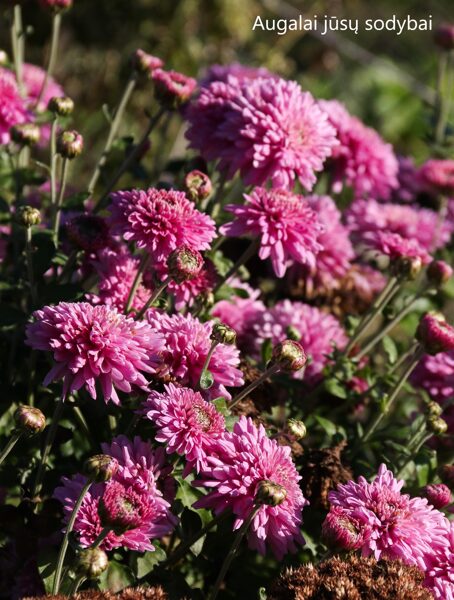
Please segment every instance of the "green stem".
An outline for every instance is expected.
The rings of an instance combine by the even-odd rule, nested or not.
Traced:
[[[79,588],[84,582],[87,578],[84,576],[80,576],[75,579],[73,584],[69,593],[69,596],[72,597],[76,594]]]
[[[262,505],[255,505],[241,527],[237,532],[233,543],[223,563],[212,591],[207,600],[215,600],[222,584],[231,564],[237,553],[242,540],[250,525],[260,509]]]
[[[49,58],[42,86],[38,97],[35,104],[35,108],[37,108],[42,100],[47,88],[49,80],[54,71],[58,52],[58,46],[62,16],[60,12],[56,12],[53,16],[52,25],[52,30],[50,52]]]
[[[143,274],[145,271],[150,261],[150,256],[146,251],[142,256],[136,275],[130,290],[124,310],[125,314],[128,314],[131,308],[134,297],[137,290],[141,282]]]
[[[168,276],[155,290],[151,295],[149,299],[136,316],[136,321],[142,318],[146,312],[160,296],[167,287],[172,280],[170,276]]]
[[[206,357],[200,374],[199,381],[199,388],[202,379],[205,373],[208,369],[211,359],[215,350],[219,343],[218,341],[214,340],[213,340],[211,344],[211,346],[208,353]]]
[[[0,455],[0,465],[2,464],[14,447],[20,438],[21,437],[21,433],[14,433],[3,450]]]
[[[93,544],[89,547],[93,549],[98,548],[107,536],[111,530],[111,528],[109,527],[104,527],[93,543]]]
[[[136,86],[137,81],[137,77],[134,73],[129,80],[124,91],[117,109],[116,108],[114,119],[112,120],[108,136],[101,156],[96,166],[88,186],[88,191],[91,195],[95,188],[103,168],[107,161],[108,155],[116,138],[126,107],[133,92]]]
[[[65,192],[68,175],[69,165],[69,159],[65,158],[64,157],[62,165],[62,172],[60,184],[60,188],[56,204],[54,208],[53,223],[52,230],[53,228],[53,238],[55,246],[58,246],[59,229],[61,216],[61,208]]]
[[[91,486],[92,481],[88,480],[83,487],[75,504],[70,517],[68,524],[66,528],[58,557],[52,589],[52,594],[58,594],[60,587],[61,576],[65,558],[69,542],[69,536],[73,529],[78,513],[86,494]]]
[[[432,437],[433,437],[433,433],[427,433],[424,431],[419,437],[418,441],[413,450],[412,455],[403,465],[399,470],[396,476],[397,479],[401,478],[406,468],[413,459],[419,452],[424,444]]]
[[[280,368],[278,364],[274,364],[267,369],[254,381],[250,384],[242,391],[235,397],[229,405],[229,409],[231,409],[236,405],[243,399],[249,395],[253,390],[273,375],[279,372]]]
[[[64,399],[62,398],[58,400],[52,419],[52,422],[49,428],[46,438],[44,448],[38,468],[32,490],[32,498],[35,498],[40,493],[42,485],[42,479],[47,462],[49,456],[54,442],[57,429],[64,406]]]
[[[21,96],[24,96],[23,79],[22,73],[23,67],[24,54],[23,31],[21,4],[15,4],[13,12],[13,23],[11,33],[11,41],[12,45],[14,66],[19,90]]]
[[[242,265],[244,265],[251,257],[255,255],[260,245],[260,240],[258,239],[252,241],[243,253],[235,263],[229,270],[225,276],[220,280],[214,289],[212,293],[216,293],[223,285],[229,281]]]
[[[30,292],[32,303],[32,308],[36,307],[37,303],[37,293],[34,279],[33,262],[32,232],[32,227],[26,227],[26,243],[25,247],[26,251],[27,269],[29,281],[30,288]]]
[[[79,406],[73,405],[73,409],[76,419],[78,422],[82,431],[83,431],[86,437],[91,443],[92,447],[97,445],[91,433],[86,420]]]
[[[100,198],[93,210],[94,214],[98,212],[103,208],[105,203],[116,184],[124,173],[125,173],[135,160],[141,153],[151,133],[165,112],[165,109],[161,108],[150,120],[147,129],[135,147],[126,158]]]
[[[409,376],[416,366],[423,354],[423,348],[418,347],[411,358],[396,385],[392,391],[387,402],[386,406],[383,411],[379,413],[370,425],[362,437],[361,442],[367,442],[385,417],[389,413],[397,398],[402,388]]]
[[[58,157],[57,153],[56,142],[58,122],[58,118],[56,115],[53,120],[51,128],[50,145],[50,173],[51,195],[51,204],[53,207],[56,203],[56,180],[57,158]]]

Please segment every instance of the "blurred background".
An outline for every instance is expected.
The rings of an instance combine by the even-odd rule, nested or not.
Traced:
[[[272,32],[251,31],[257,14],[265,18],[291,18],[301,13],[309,18],[316,14],[360,19],[400,17],[426,18],[432,14],[434,25],[454,18],[453,0],[382,0],[375,2],[364,0],[168,0],[75,0],[73,9],[64,16],[61,50],[55,76],[77,103],[76,125],[90,140],[89,145],[96,150],[98,136],[106,127],[101,105],[115,107],[129,74],[128,59],[132,51],[139,47],[164,59],[167,67],[198,77],[209,64],[237,61],[252,65],[263,65],[283,76],[296,79],[318,97],[336,97],[345,102],[350,110],[381,131],[384,137],[395,144],[399,153],[410,153],[421,159],[425,158],[426,147],[424,140],[436,76],[437,51],[432,41],[432,32],[405,32],[399,36],[392,32],[344,32],[322,37],[302,32],[292,32],[279,36]],[[42,65],[49,44],[50,17],[37,7],[36,0],[24,2],[24,22],[30,26],[26,51],[26,61]],[[125,130],[133,134],[140,125],[140,117],[151,102],[150,86],[145,86],[135,94],[129,111],[130,127]],[[9,52],[8,9],[10,2],[1,0],[0,46]]]

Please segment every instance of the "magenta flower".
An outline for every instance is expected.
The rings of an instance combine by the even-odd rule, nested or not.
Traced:
[[[421,166],[418,171],[418,178],[421,184],[427,192],[435,194],[454,195],[454,160],[446,159],[430,159]]]
[[[346,223],[351,233],[353,242],[357,244],[362,243],[364,239],[370,232],[381,231],[398,234],[404,238],[416,241],[429,252],[436,248],[444,246],[449,240],[454,228],[448,221],[440,224],[437,212],[416,206],[402,205],[390,203],[380,203],[374,200],[369,200],[358,200],[352,203],[346,213]]]
[[[276,506],[263,505],[253,520],[248,532],[249,546],[264,554],[267,544],[280,561],[287,552],[296,552],[296,544],[305,544],[300,529],[303,508],[308,504],[301,491],[298,483],[301,478],[292,462],[290,448],[268,438],[263,426],[256,427],[250,418],[241,417],[234,427],[233,432],[227,432],[218,440],[214,441],[210,454],[194,486],[209,488],[208,494],[195,503],[195,508],[212,508],[217,515],[231,508],[235,517],[234,530],[239,529],[251,512],[258,489],[262,482],[270,482],[283,488],[284,501]]]
[[[155,423],[157,430],[155,440],[164,444],[168,453],[177,453],[186,457],[187,464],[184,471],[185,477],[194,467],[198,473],[206,464],[207,453],[210,453],[213,440],[217,439],[225,430],[224,418],[216,409],[214,405],[204,400],[200,393],[191,389],[168,384],[163,393],[152,391],[147,400],[143,403],[140,413]]]
[[[93,306],[87,303],[68,303],[62,302],[55,306],[47,306],[33,313],[35,321],[27,326],[27,344],[35,349],[52,352],[55,363],[44,380],[44,386],[53,381],[63,378],[63,396],[85,387],[94,400],[97,396],[95,384],[99,382],[102,395],[107,403],[110,399],[116,404],[120,403],[117,391],[131,392],[133,385],[142,389],[147,389],[147,381],[142,372],[154,373],[159,364],[163,341],[162,336],[158,334],[145,322],[137,322],[106,306]]]
[[[428,567],[426,573],[425,585],[431,589],[435,599],[440,600],[454,600],[454,522],[449,522],[446,518],[445,523],[445,538],[446,542],[443,546],[438,546],[428,553],[427,557]]]
[[[304,376],[304,381],[311,385],[318,380],[324,367],[328,362],[328,356],[336,345],[340,350],[347,344],[347,337],[341,325],[335,317],[316,308],[300,302],[293,302],[289,300],[284,300],[279,302],[273,307],[261,313],[252,327],[252,341],[254,345],[255,355],[259,357],[263,343],[270,339],[273,345],[283,341],[288,337],[288,329],[293,328],[299,335],[299,341],[303,347],[309,359],[308,364],[304,373],[296,372],[293,377],[300,378]]]
[[[189,314],[185,316],[177,314],[171,316],[155,311],[148,311],[147,316],[149,322],[155,331],[164,336],[164,349],[161,353],[163,363],[159,370],[160,376],[170,378],[185,386],[197,388],[204,363],[211,346],[210,336],[212,329],[212,322],[203,323]],[[214,382],[213,386],[207,391],[209,398],[214,398],[222,396],[230,400],[231,396],[225,387],[237,387],[244,384],[242,373],[239,368],[239,351],[235,346],[222,344],[217,344],[209,364],[209,369],[213,376]]]
[[[224,208],[235,215],[234,221],[220,227],[221,234],[233,237],[249,235],[260,240],[259,257],[263,260],[270,258],[275,272],[278,277],[283,277],[289,264],[294,260],[302,264],[306,264],[314,269],[316,260],[315,255],[323,248],[318,242],[319,235],[323,232],[323,227],[319,221],[316,214],[302,197],[283,190],[267,190],[263,188],[255,188],[250,195],[245,195],[246,205],[228,205]]]
[[[235,80],[239,83],[250,80],[269,78],[277,80],[280,78],[277,75],[269,71],[263,67],[251,67],[243,65],[239,63],[232,63],[227,65],[213,64],[208,70],[200,85],[206,87],[212,82],[217,81],[234,84]]]
[[[153,262],[165,261],[170,253],[178,247],[187,245],[196,250],[201,251],[209,249],[211,241],[216,237],[216,227],[214,221],[209,217],[196,209],[194,203],[189,201],[183,192],[172,190],[160,190],[152,188],[146,191],[141,190],[123,191],[116,192],[111,195],[112,202],[110,208],[111,212],[110,223],[113,229],[113,233],[122,235],[125,240],[136,242],[138,248],[145,248],[150,254]]]
[[[374,556],[377,560],[383,557],[394,559],[400,559],[407,564],[419,566],[424,571],[428,565],[427,554],[436,548],[444,545],[445,525],[445,516],[432,507],[425,498],[413,498],[400,492],[405,482],[396,480],[391,472],[382,464],[374,481],[370,483],[360,476],[357,483],[353,481],[338,486],[337,490],[329,493],[329,497],[332,507],[342,507],[346,515],[352,518],[360,528],[359,532],[363,539],[361,548],[363,556]]]
[[[422,264],[428,264],[432,259],[428,252],[421,246],[417,240],[413,239],[404,238],[399,234],[386,231],[374,231],[364,235],[363,243],[366,248],[374,253],[377,258],[386,257],[389,261],[389,265],[400,259],[416,259],[420,260]]]
[[[452,503],[452,495],[450,490],[448,486],[442,483],[438,484],[430,484],[424,487],[422,491],[422,495],[426,497],[431,505],[437,509],[441,509],[446,507]]]
[[[416,197],[424,191],[418,176],[418,168],[415,166],[414,161],[411,157],[403,156],[398,156],[397,158],[399,167],[398,174],[398,187],[393,192],[393,199],[397,202],[411,202],[415,201]]]
[[[453,396],[454,396],[454,352],[442,353],[433,356],[425,354],[411,375],[410,380],[413,386],[422,388],[435,400],[441,402]]]
[[[376,131],[367,127],[357,118],[349,114],[343,105],[334,99],[329,101],[320,101],[320,106],[327,114],[331,125],[335,128],[340,145],[334,148],[330,165],[333,176],[333,191],[339,193],[345,185],[352,188],[356,197],[370,197],[378,199],[388,199],[393,189],[397,188],[398,162],[391,145],[384,142]]]
[[[14,74],[10,71],[0,67],[0,145],[7,145],[10,141],[10,130],[12,126],[24,123],[30,120],[31,118],[20,95]]]
[[[31,64],[25,63],[23,66],[23,77],[24,89],[27,99],[27,104],[30,109],[34,109],[41,92],[45,77],[45,72],[41,67]],[[46,110],[49,100],[53,97],[63,97],[65,94],[63,89],[51,76],[48,80],[45,91],[39,104],[36,108],[37,112],[43,112]]]
[[[117,436],[110,445],[102,444],[103,453],[115,456],[119,463],[119,469],[109,482],[92,484],[82,503],[75,522],[74,529],[81,547],[88,547],[95,541],[105,525],[114,527],[100,545],[105,552],[122,546],[139,552],[155,550],[151,540],[158,539],[171,532],[176,523],[176,519],[170,512],[170,503],[174,497],[174,487],[171,495],[166,495],[165,489],[169,490],[169,475],[171,468],[165,462],[163,449],[153,450],[150,444],[137,437],[132,442],[124,436]],[[55,490],[54,495],[64,506],[65,520],[68,520],[86,479],[83,475],[77,475],[72,478],[62,478],[62,486]]]
[[[155,88],[155,95],[165,108],[172,109],[176,109],[189,100],[193,93],[197,84],[196,80],[181,73],[173,71],[168,71],[158,68],[153,71],[151,75]]]
[[[304,188],[311,190],[316,180],[315,172],[319,171],[337,143],[333,127],[328,124],[326,115],[317,105],[310,93],[302,91],[298,83],[272,78],[244,79],[240,81],[235,78],[228,83],[216,81],[201,90],[200,97],[187,108],[186,116],[190,124],[187,134],[191,147],[200,152],[205,159],[210,161],[219,160],[219,168],[230,179],[239,171],[246,185],[262,185],[269,180],[275,188],[292,189],[297,178]]]

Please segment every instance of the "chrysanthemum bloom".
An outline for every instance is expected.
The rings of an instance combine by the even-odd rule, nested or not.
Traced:
[[[106,222],[102,217],[92,214],[84,213],[71,218],[65,225],[66,234],[75,245],[87,252],[92,252],[99,250],[108,246],[111,240]]]
[[[205,76],[200,83],[201,86],[206,87],[211,83],[215,81],[218,81],[226,83],[234,83],[236,81],[240,83],[246,80],[252,80],[260,78],[271,78],[276,80],[280,78],[275,74],[263,67],[252,67],[243,65],[239,63],[233,63],[226,65],[221,65],[217,64],[210,66]]]
[[[356,197],[369,197],[388,200],[393,189],[397,188],[398,162],[391,145],[386,143],[375,130],[367,127],[357,118],[349,114],[343,105],[334,99],[329,101],[320,101],[320,106],[328,115],[330,124],[335,128],[340,145],[334,148],[330,162],[333,176],[333,191],[339,193],[345,185],[352,188]]]
[[[27,344],[35,349],[52,352],[55,363],[45,378],[44,385],[48,385],[52,381],[63,378],[63,396],[85,387],[93,399],[97,397],[95,382],[99,382],[102,394],[106,402],[110,400],[117,404],[121,403],[116,390],[131,392],[133,385],[142,389],[147,389],[147,381],[142,372],[154,373],[160,361],[159,355],[163,345],[163,338],[145,322],[137,322],[106,306],[93,306],[85,302],[75,303],[62,302],[55,306],[47,306],[33,313],[35,321],[27,326]]]
[[[442,484],[430,484],[424,487],[422,491],[423,496],[424,496],[428,499],[429,503],[437,509],[445,508],[447,506],[452,503],[452,497],[450,489],[445,484],[441,483]]]
[[[195,202],[200,202],[208,198],[212,191],[212,184],[211,180],[207,174],[199,170],[193,170],[186,174],[184,181],[186,192],[190,199]]]
[[[134,69],[140,74],[148,75],[150,78],[156,69],[160,69],[164,65],[163,61],[159,58],[149,54],[144,51],[138,48],[133,54],[131,58],[131,62]]]
[[[454,196],[454,160],[446,159],[430,159],[421,166],[418,171],[418,178],[424,188],[430,193]]]
[[[299,487],[300,477],[291,459],[291,450],[268,438],[263,426],[256,427],[250,418],[241,417],[234,427],[233,432],[227,432],[218,440],[214,442],[206,463],[194,485],[208,488],[208,494],[193,505],[198,508],[212,508],[217,515],[231,508],[235,517],[234,530],[239,529],[252,511],[256,495],[263,482],[269,482],[283,489],[285,498],[277,506],[263,505],[253,520],[248,531],[249,546],[264,554],[267,544],[280,561],[286,553],[296,551],[296,544],[305,544],[300,529],[303,507],[308,504]]]
[[[199,151],[205,159],[210,161],[219,160],[219,169],[230,179],[239,171],[246,185],[261,185],[270,180],[275,188],[291,189],[297,178],[304,188],[311,190],[316,180],[315,172],[319,171],[337,143],[334,128],[328,123],[326,114],[318,107],[311,94],[303,91],[296,82],[270,78],[236,80],[226,83],[216,81],[201,90],[200,97],[187,109],[186,116],[190,124],[187,134],[191,147]]]
[[[417,174],[418,168],[415,166],[413,158],[405,156],[398,156],[397,159],[399,168],[397,177],[398,179],[398,187],[393,192],[393,200],[397,202],[413,202],[419,194],[423,192],[422,186]]]
[[[177,453],[186,457],[187,464],[184,471],[185,477],[194,467],[198,473],[206,463],[206,455],[210,453],[213,440],[217,439],[225,430],[225,424],[224,417],[218,412],[213,404],[205,401],[200,393],[191,389],[168,384],[163,393],[152,391],[140,409],[140,413],[155,423],[157,430],[155,437],[156,441],[165,444],[167,453]]]
[[[29,108],[35,108],[36,104],[41,92],[45,77],[45,72],[41,67],[31,64],[25,63],[23,66],[23,72],[22,72],[24,88],[27,104]],[[42,97],[36,109],[39,112],[43,112],[46,110],[49,100],[54,97],[62,97],[65,95],[62,87],[51,77],[48,80],[48,81]]]
[[[0,144],[5,145],[9,143],[10,139],[10,130],[12,126],[30,121],[30,116],[28,113],[24,102],[20,96],[15,77],[12,72],[4,68],[0,68]]]
[[[267,190],[263,188],[255,188],[249,195],[245,195],[246,201],[244,205],[228,205],[224,208],[235,215],[235,220],[224,225],[219,230],[224,235],[235,237],[249,235],[260,240],[259,257],[263,260],[270,258],[275,272],[278,277],[283,277],[289,264],[293,261],[307,265],[311,268],[315,268],[316,254],[323,248],[317,240],[324,229],[316,214],[302,197],[284,190]]]
[[[156,98],[166,108],[170,110],[177,109],[189,100],[193,93],[197,84],[196,80],[181,73],[173,71],[167,71],[157,68],[152,73],[152,79],[154,86]]]
[[[363,531],[358,521],[349,514],[343,508],[335,506],[330,510],[323,523],[322,528],[322,536],[324,540],[330,548],[342,550],[352,550],[359,549],[363,543]]]
[[[428,553],[427,559],[429,563],[426,573],[426,578],[425,583],[429,588],[437,600],[454,600],[454,522],[445,521],[445,534],[446,544],[443,546],[438,546]]]
[[[347,337],[342,327],[337,319],[331,315],[323,312],[316,308],[300,302],[293,302],[289,300],[284,300],[279,302],[273,307],[261,313],[252,327],[252,340],[256,356],[260,356],[261,348],[264,342],[269,339],[274,345],[287,339],[289,327],[299,334],[299,341],[310,359],[303,375],[300,371],[294,374],[295,378],[304,377],[305,382],[312,384],[319,379],[321,372],[328,361],[328,356],[336,346],[341,349],[347,344]]]
[[[382,259],[386,259],[388,265],[395,266],[397,261],[404,259],[416,259],[422,265],[427,264],[431,261],[431,257],[424,247],[415,239],[411,239],[405,238],[398,234],[385,231],[373,231],[364,235],[363,244],[366,249],[366,257],[371,258],[376,258],[380,263]]]
[[[172,190],[160,190],[152,188],[146,191],[142,190],[120,191],[112,194],[111,212],[110,223],[113,229],[113,233],[122,235],[125,240],[136,242],[138,248],[146,249],[150,254],[153,262],[165,261],[170,253],[178,247],[186,245],[198,251],[208,250],[212,241],[216,236],[216,227],[214,221],[209,217],[196,209],[194,203],[189,201],[183,192]]]
[[[148,321],[156,332],[164,336],[164,349],[161,353],[163,363],[159,370],[159,377],[173,379],[182,385],[197,388],[205,360],[211,347],[212,322],[203,323],[189,314],[185,316],[180,314],[176,314],[171,316],[150,310],[147,314]],[[207,392],[210,398],[221,396],[230,399],[231,397],[226,387],[237,387],[243,385],[244,381],[239,366],[239,350],[232,345],[218,344],[215,349],[210,360],[209,368],[214,380],[214,384]]]
[[[383,557],[394,559],[400,559],[407,564],[416,565],[424,570],[428,567],[427,553],[444,544],[445,526],[445,516],[432,507],[425,498],[413,498],[400,492],[405,482],[396,480],[383,463],[379,469],[377,478],[370,484],[363,477],[359,477],[358,482],[351,481],[346,484],[339,485],[336,491],[330,492],[329,497],[332,507],[341,507],[359,526],[363,541],[361,548],[363,556],[374,556],[377,560]]]
[[[416,333],[416,337],[427,353],[431,355],[435,355],[441,353],[454,352],[454,327],[447,323],[443,315],[439,313],[427,313],[420,320]]]
[[[425,354],[411,375],[410,380],[413,386],[422,388],[435,400],[441,402],[453,396],[454,396],[454,352],[447,352],[438,354],[434,356]]]
[[[444,261],[440,260],[433,260],[429,265],[426,273],[428,281],[434,286],[439,287],[448,282],[452,276],[454,271],[450,265]]]
[[[106,551],[119,547],[124,547],[140,552],[154,550],[151,539],[157,539],[171,532],[177,521],[169,509],[173,497],[166,497],[163,487],[168,485],[166,481],[171,468],[164,461],[164,449],[153,450],[150,444],[137,437],[132,442],[124,436],[117,436],[110,445],[102,444],[103,453],[113,455],[119,461],[119,469],[108,483],[93,483],[85,496],[75,522],[74,529],[81,547],[87,547],[93,544],[105,524],[114,528],[101,543],[100,548]],[[77,475],[70,479],[62,478],[62,486],[55,489],[54,496],[63,503],[66,520],[68,520],[86,479],[83,475]]]
[[[429,209],[421,208],[416,206],[402,205],[390,203],[383,204],[372,199],[368,200],[358,200],[352,203],[346,213],[346,222],[351,234],[354,244],[361,244],[371,231],[384,231],[398,234],[404,238],[415,241],[428,251],[444,246],[449,240],[453,230],[452,225],[448,222],[441,223],[437,213]]]

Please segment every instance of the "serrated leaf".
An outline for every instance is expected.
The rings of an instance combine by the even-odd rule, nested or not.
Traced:
[[[382,341],[383,348],[388,357],[390,364],[394,364],[396,362],[398,355],[398,351],[395,343],[391,337],[385,336]]]
[[[197,494],[195,489],[191,486],[187,479],[177,478],[178,486],[176,495],[176,499],[179,499],[182,503],[184,507],[188,508],[192,508],[192,505],[200,498]]]
[[[135,557],[135,572],[138,579],[142,578],[149,574],[154,568],[158,564],[166,559],[167,556],[165,551],[157,545],[155,551],[150,551],[145,553],[144,555]]]
[[[347,392],[346,390],[337,379],[333,378],[329,378],[324,381],[324,386],[327,391],[334,396],[343,399],[347,399]]]
[[[109,590],[113,592],[118,592],[129,586],[133,585],[135,582],[135,578],[130,568],[113,560],[111,560],[107,569],[100,577],[99,586],[101,590]]]
[[[213,400],[212,399],[212,403],[215,407],[218,412],[223,415],[226,416],[230,415],[230,412],[227,405],[226,400],[224,397],[220,397]]]
[[[200,388],[204,390],[210,389],[213,386],[214,382],[214,378],[212,374],[209,370],[205,369],[201,375],[200,380]]]

